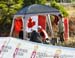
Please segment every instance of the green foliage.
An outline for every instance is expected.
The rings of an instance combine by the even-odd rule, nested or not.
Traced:
[[[10,31],[10,28],[8,28],[12,25],[10,25],[12,20],[12,16],[21,8],[22,8],[23,2],[23,0],[0,0],[0,32],[3,32]]]
[[[51,6],[57,9],[61,12],[62,15],[63,13],[63,16],[68,16],[68,12],[66,10],[63,6],[59,4],[54,1],[52,1],[51,4]]]
[[[44,0],[24,0],[24,6],[27,6],[33,4],[44,4],[48,1]]]
[[[45,0],[35,0],[37,4],[44,4],[48,1]]]
[[[71,0],[72,3],[75,3],[75,0]]]

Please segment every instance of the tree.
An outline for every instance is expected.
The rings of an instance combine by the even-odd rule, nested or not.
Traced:
[[[75,0],[71,0],[72,3],[75,3]]]
[[[44,0],[24,0],[24,6],[27,6],[33,4],[44,4],[48,1]]]
[[[65,8],[61,5],[57,3],[55,2],[57,1],[51,1],[51,6],[57,9],[61,12],[62,15],[63,13],[63,16],[68,16],[68,13]]]
[[[10,30],[10,28],[8,28],[12,25],[10,25],[12,20],[11,20],[13,15],[22,7],[23,1],[24,0],[0,0],[0,6],[1,10],[0,19],[0,32],[5,32]]]

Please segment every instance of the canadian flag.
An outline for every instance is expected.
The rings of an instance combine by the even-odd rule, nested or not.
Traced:
[[[28,19],[26,27],[26,31],[29,32],[31,32],[31,29],[38,31],[38,26],[40,26],[44,29],[46,29],[46,16],[42,15],[38,15],[36,16],[32,16]]]

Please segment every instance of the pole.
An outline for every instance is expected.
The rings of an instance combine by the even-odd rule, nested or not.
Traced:
[[[51,32],[51,37],[53,38],[54,37],[54,33],[52,27],[52,26],[50,18],[50,14],[48,14],[48,20],[47,18],[48,22],[47,20],[49,28],[49,29]]]

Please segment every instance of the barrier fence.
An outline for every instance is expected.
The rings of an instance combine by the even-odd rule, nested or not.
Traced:
[[[1,37],[0,40],[0,58],[75,58],[75,48],[70,48],[66,47],[56,46],[48,45],[40,43],[36,43],[28,41],[22,40],[16,38],[8,37]]]

